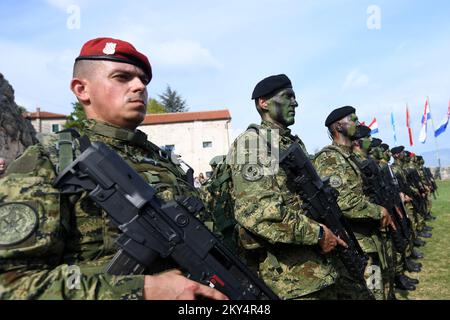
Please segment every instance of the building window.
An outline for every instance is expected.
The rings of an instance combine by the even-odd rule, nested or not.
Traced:
[[[212,146],[212,142],[210,141],[204,141],[203,144],[203,148],[211,148]]]
[[[54,133],[60,131],[60,125],[58,124],[52,124],[52,132]]]
[[[168,152],[173,152],[175,148],[175,145],[166,145],[162,147],[162,149]]]

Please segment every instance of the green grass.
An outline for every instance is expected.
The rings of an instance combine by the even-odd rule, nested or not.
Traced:
[[[413,300],[450,300],[450,205],[450,181],[438,181],[438,196],[436,200],[433,199],[432,210],[432,214],[438,218],[432,221],[428,221],[426,225],[433,226],[432,238],[428,239],[423,239],[428,243],[423,247],[415,249],[425,254],[425,258],[416,261],[423,263],[422,271],[418,273],[407,273],[408,276],[416,278],[420,281],[415,291],[411,291],[407,294],[401,290],[397,294],[399,299],[405,298]]]

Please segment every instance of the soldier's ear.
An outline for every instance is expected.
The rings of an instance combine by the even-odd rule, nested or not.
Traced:
[[[263,110],[267,110],[268,108],[268,99],[266,99],[261,97],[259,98],[258,99],[258,104],[259,108],[261,108]]]
[[[82,104],[85,105],[89,104],[90,97],[88,88],[87,87],[87,81],[84,79],[77,78],[73,78],[70,85],[71,90]]]

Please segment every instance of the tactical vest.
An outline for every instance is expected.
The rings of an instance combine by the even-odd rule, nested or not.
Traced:
[[[235,203],[233,195],[233,189],[232,172],[226,158],[218,165],[213,174],[210,182],[207,187],[207,189],[211,196],[209,199],[208,207],[210,208],[214,226],[214,231],[232,250],[237,250],[237,232],[237,222],[234,217],[234,207]],[[253,130],[259,133],[260,126],[255,124],[251,124],[246,131]]]

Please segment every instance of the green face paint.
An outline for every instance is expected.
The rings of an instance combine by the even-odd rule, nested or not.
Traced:
[[[375,157],[374,158],[379,160],[382,159],[382,153],[380,149],[381,148],[376,147],[374,148],[372,148],[370,152],[371,156]]]
[[[369,148],[370,148],[371,142],[370,138],[363,138],[361,142],[361,148],[366,152],[368,152]]]
[[[356,132],[357,128],[360,124],[358,120],[358,117],[354,113],[350,115],[349,115],[347,119],[348,119],[346,131],[347,136],[350,138],[354,137],[354,136]]]
[[[347,135],[350,139],[351,138],[355,135],[357,127],[356,125],[352,125],[348,127],[347,130]]]
[[[295,94],[292,89],[288,88],[280,91],[274,96],[268,100],[268,108],[270,119],[277,123],[287,127],[295,123],[295,109],[298,105],[298,104],[295,98]]]

